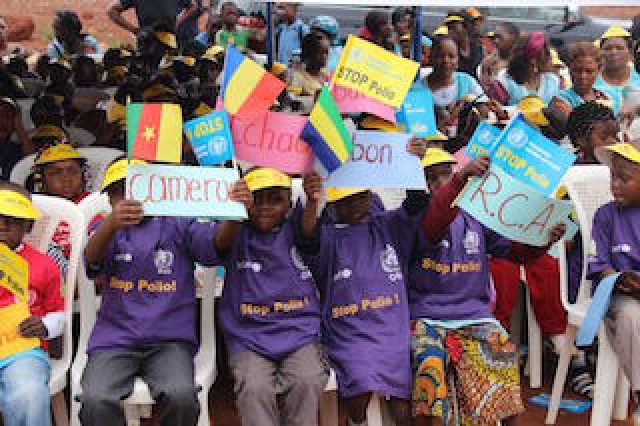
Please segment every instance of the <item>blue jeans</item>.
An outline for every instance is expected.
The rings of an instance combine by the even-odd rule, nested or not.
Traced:
[[[5,426],[50,426],[51,422],[49,381],[50,375],[50,366],[47,361],[37,356],[27,355],[19,357],[5,367],[0,368],[0,406]]]

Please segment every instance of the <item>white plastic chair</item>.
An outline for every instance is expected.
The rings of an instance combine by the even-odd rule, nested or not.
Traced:
[[[568,269],[565,249],[563,243],[559,248],[560,281],[561,299],[568,315],[568,322],[565,347],[561,351],[553,385],[551,399],[545,423],[555,424],[572,354],[573,354],[577,331],[585,317],[591,301],[591,282],[586,279],[588,256],[593,250],[591,231],[594,214],[599,207],[612,199],[610,188],[610,176],[608,168],[600,165],[592,166],[573,166],[564,177],[563,181],[574,204],[578,223],[581,231],[583,254],[583,267],[581,275],[581,283],[576,302],[572,305],[568,299]],[[629,393],[629,384],[619,367],[617,358],[612,350],[603,326],[601,326],[599,334],[599,348],[591,420],[591,426],[610,425],[612,414],[615,419],[623,419],[627,417]]]
[[[208,394],[216,375],[215,329],[214,324],[214,292],[215,268],[204,268],[199,274],[208,285],[202,286],[200,296],[202,301],[201,308],[201,334],[199,350],[195,357],[195,383],[201,388],[198,394],[201,409],[198,426],[210,425],[210,419],[208,405]],[[81,378],[88,358],[86,352],[88,341],[96,319],[97,301],[94,284],[87,276],[84,266],[79,271],[79,289],[81,325],[79,342],[76,357],[71,370],[72,392],[72,425],[79,425],[79,417],[80,403],[78,399],[81,395]],[[132,394],[122,402],[128,426],[139,426],[141,417],[150,417],[153,403],[148,387],[140,378],[136,378]],[[93,194],[80,202],[79,207],[87,220],[102,212],[108,212],[110,208],[106,196],[102,194]]]
[[[116,149],[101,147],[85,147],[77,149],[87,159],[88,165],[88,174],[87,191],[91,192],[99,190],[102,179],[105,172],[111,162],[126,153]],[[24,185],[27,179],[33,170],[35,153],[24,158],[16,164],[12,170],[9,180],[20,185]]]
[[[52,401],[52,407],[56,426],[65,426],[69,425],[69,419],[64,392],[67,385],[67,374],[71,365],[72,355],[72,313],[77,271],[81,253],[84,247],[84,239],[86,226],[83,216],[75,204],[62,198],[39,195],[33,195],[33,204],[44,216],[36,222],[32,230],[24,239],[32,246],[45,254],[53,234],[61,221],[68,222],[72,248],[64,282],[65,316],[65,326],[63,336],[63,351],[61,359],[51,359],[51,376],[49,384]]]

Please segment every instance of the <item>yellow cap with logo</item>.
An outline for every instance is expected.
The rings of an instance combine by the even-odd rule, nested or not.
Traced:
[[[640,149],[635,145],[631,143],[619,143],[607,146],[596,149],[596,157],[604,164],[611,166],[612,159],[614,154],[620,155],[622,157],[637,164],[640,164]]]
[[[433,147],[427,149],[424,156],[421,161],[422,168],[430,167],[439,164],[444,164],[446,163],[455,164],[456,162],[455,158],[451,154],[440,148]]]
[[[41,165],[61,161],[76,159],[84,159],[83,155],[71,145],[68,143],[59,143],[46,148],[37,155],[34,164],[37,165]]]
[[[110,185],[126,178],[128,171],[128,166],[138,164],[147,164],[141,160],[131,160],[124,158],[126,159],[121,159],[111,164],[107,169],[105,173],[101,187],[101,191],[104,192]]]
[[[609,38],[630,38],[632,37],[630,32],[623,28],[618,26],[610,26],[601,37],[601,40],[605,40]]]
[[[41,216],[40,212],[36,209],[28,198],[17,192],[9,190],[0,190],[0,215],[31,220],[38,220]]]
[[[435,29],[432,34],[434,36],[444,36],[448,35],[449,31],[447,26],[445,25],[441,25]]]
[[[174,34],[170,32],[165,32],[159,31],[154,33],[155,36],[157,40],[168,47],[173,49],[177,49],[177,40],[175,34]]]
[[[463,16],[454,14],[446,17],[443,21],[443,23],[462,22],[466,21],[465,20]]]
[[[365,188],[326,188],[326,201],[330,203],[338,201],[356,194],[363,193],[369,190]]]
[[[292,185],[291,177],[284,173],[272,168],[257,168],[250,171],[244,178],[245,181],[250,191],[253,192],[258,191],[262,189],[278,187],[291,189]]]
[[[546,104],[539,97],[533,96],[528,96],[521,100],[516,109],[521,112],[528,123],[540,126],[549,126],[549,122],[544,113],[544,109],[546,108]]]

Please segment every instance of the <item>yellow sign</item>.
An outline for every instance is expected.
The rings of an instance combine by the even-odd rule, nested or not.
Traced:
[[[349,35],[346,45],[334,74],[332,83],[358,91],[373,99],[396,108],[400,107],[411,85],[419,67],[417,62],[399,56],[376,45],[355,36]]]
[[[26,303],[28,299],[28,264],[23,258],[15,253],[8,247],[4,244],[0,244],[0,287],[4,287],[16,296],[21,302]]]
[[[19,324],[31,315],[30,314],[27,304],[19,302],[0,309],[0,359],[8,357],[17,353],[36,348],[40,346],[40,340],[36,338],[26,338],[21,336],[19,332]]]

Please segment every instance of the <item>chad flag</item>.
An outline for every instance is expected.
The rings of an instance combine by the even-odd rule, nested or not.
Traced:
[[[152,161],[175,163],[181,163],[182,143],[182,123],[181,106],[174,104],[145,104],[133,103],[127,105],[127,131],[128,151],[131,158]]]

